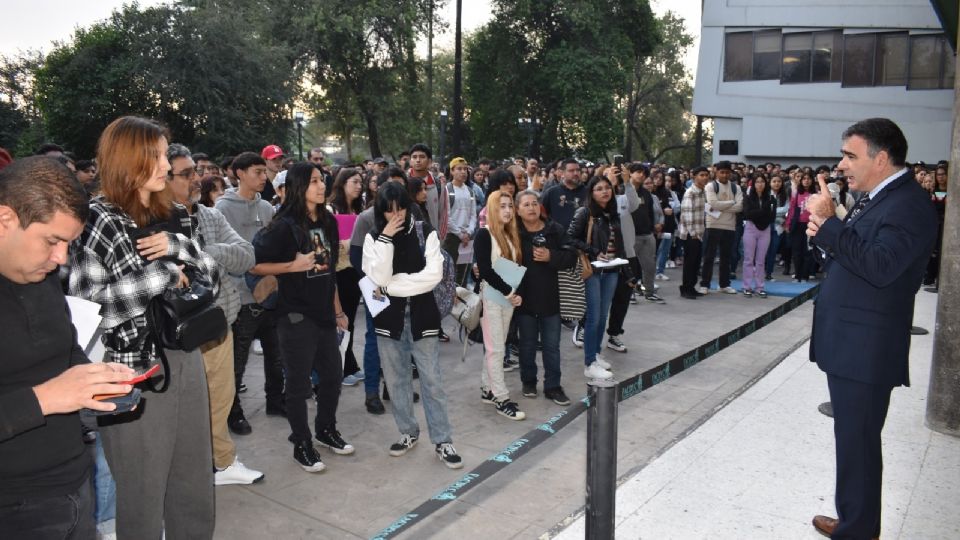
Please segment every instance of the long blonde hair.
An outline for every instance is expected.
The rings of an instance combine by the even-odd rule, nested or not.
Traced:
[[[122,209],[142,228],[154,219],[166,219],[171,212],[172,198],[169,188],[150,194],[149,205],[145,207],[141,202],[138,190],[147,182],[161,156],[157,153],[156,146],[161,138],[169,139],[167,130],[152,120],[134,116],[126,116],[114,120],[101,134],[97,148],[97,162],[102,192],[106,200]]]
[[[499,205],[502,199],[507,199],[513,207],[513,198],[506,192],[498,190],[490,193],[488,197],[486,206],[487,216],[487,223],[486,227],[500,248],[501,256],[519,264],[522,260],[516,214],[514,209],[514,218],[508,223],[502,223],[499,213]]]

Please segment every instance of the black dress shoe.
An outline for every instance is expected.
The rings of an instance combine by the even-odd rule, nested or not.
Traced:
[[[818,411],[822,414],[828,417],[832,418],[834,417],[832,405],[832,402],[828,401],[821,403],[818,407]]]
[[[913,335],[925,335],[930,334],[928,330],[924,328],[916,326],[911,326],[910,330],[910,334]]]
[[[376,415],[380,415],[385,413],[385,407],[379,396],[376,394],[368,394],[365,400],[365,405],[367,412]]]
[[[935,286],[931,287],[927,287],[923,289],[927,292],[934,293],[938,293],[938,286]]]
[[[229,414],[227,421],[229,430],[236,435],[247,435],[252,433],[252,428],[244,416],[242,412],[235,414]]]

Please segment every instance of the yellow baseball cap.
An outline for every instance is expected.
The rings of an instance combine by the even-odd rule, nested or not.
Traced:
[[[459,165],[468,165],[468,163],[464,158],[460,157],[455,157],[450,161],[449,166],[451,170],[455,167]]]

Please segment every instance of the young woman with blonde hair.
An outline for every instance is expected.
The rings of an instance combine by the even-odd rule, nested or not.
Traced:
[[[481,323],[484,345],[484,361],[481,376],[481,401],[495,406],[498,413],[513,420],[523,420],[525,416],[516,403],[509,399],[509,393],[504,380],[503,362],[506,339],[514,309],[521,305],[522,299],[513,288],[492,268],[498,259],[504,258],[520,264],[522,256],[512,194],[497,189],[489,195],[486,206],[487,222],[478,232],[474,242],[475,255],[481,281],[481,293],[483,308]],[[507,307],[487,297],[486,288],[492,288],[504,295],[511,305]]]

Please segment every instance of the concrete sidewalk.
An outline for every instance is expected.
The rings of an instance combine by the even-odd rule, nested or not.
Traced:
[[[814,514],[836,516],[833,500],[835,471],[832,420],[818,413],[816,405],[829,399],[825,376],[808,358],[808,344],[804,344],[772,371],[687,436],[635,474],[622,477],[616,501],[617,538],[630,539],[759,538],[822,538],[810,524]],[[894,389],[883,437],[884,464],[882,538],[927,539],[960,539],[960,439],[938,434],[925,427],[924,420],[937,295],[921,291],[917,298],[914,323],[930,330],[932,334],[913,337],[911,352],[911,387]],[[582,515],[553,538],[564,540],[584,539],[584,519]]]
[[[480,346],[470,347],[466,362],[459,362],[461,346],[456,340],[441,346],[442,366],[455,444],[466,462],[463,470],[448,470],[437,459],[427,439],[402,458],[389,457],[387,447],[399,437],[391,414],[373,416],[363,410],[363,387],[343,387],[338,414],[338,428],[357,450],[354,456],[339,456],[320,451],[327,468],[322,474],[305,474],[292,459],[287,420],[264,415],[262,359],[251,355],[245,381],[250,390],[241,397],[254,434],[235,438],[242,462],[266,473],[266,480],[253,486],[218,486],[216,537],[230,540],[272,538],[370,538],[495,455],[531,429],[564,409],[541,396],[535,399],[521,397],[518,371],[506,374],[509,389],[529,418],[521,422],[510,421],[479,401]],[[582,415],[541,445],[402,534],[400,538],[455,538],[459,540],[539,537],[584,506],[586,415]],[[763,374],[809,337],[810,302],[689,370],[620,404],[618,471],[625,473],[643,467],[725,404],[745,386]],[[676,280],[660,284],[667,305],[642,303],[631,307],[625,325],[628,354],[605,352],[620,379],[644,371],[769,311],[786,300],[782,298],[746,298],[741,295],[712,294],[694,301],[680,299]],[[572,347],[569,330],[563,332],[561,345],[563,384],[572,400],[586,395],[582,350]],[[362,351],[363,321],[358,316],[355,351]],[[681,269],[667,271],[678,280]],[[416,407],[423,428],[422,407]]]

